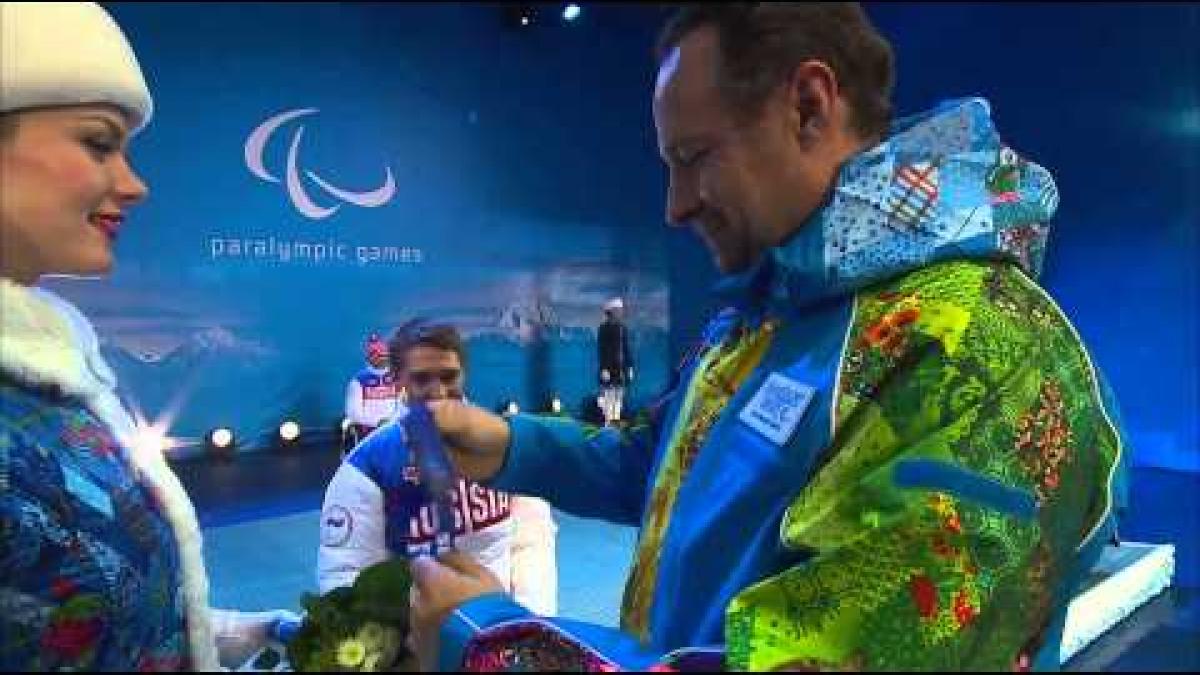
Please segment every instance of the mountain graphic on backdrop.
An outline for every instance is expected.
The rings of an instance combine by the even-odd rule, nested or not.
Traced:
[[[531,342],[539,337],[551,339],[561,337],[562,328],[554,308],[548,303],[537,301],[516,301],[501,309],[495,320],[493,331],[510,340],[523,344]],[[485,329],[479,332],[490,332]]]
[[[171,370],[194,367],[213,362],[241,367],[252,366],[277,356],[277,351],[252,340],[241,338],[230,329],[214,326],[202,328],[164,346],[162,339],[156,343],[143,343],[119,340],[103,340],[101,346],[104,354],[114,366],[167,368]]]

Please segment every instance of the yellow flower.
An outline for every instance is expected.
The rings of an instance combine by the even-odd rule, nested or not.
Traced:
[[[361,664],[366,656],[366,648],[359,640],[351,638],[343,641],[338,645],[336,661],[339,666],[347,668],[353,668]]]
[[[369,622],[360,628],[357,638],[363,645],[367,652],[373,653],[380,651],[383,646],[387,637],[384,627],[377,623],[373,622]]]

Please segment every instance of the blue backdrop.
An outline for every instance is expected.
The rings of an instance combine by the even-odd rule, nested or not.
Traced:
[[[165,423],[185,455],[215,426],[230,426],[249,448],[267,443],[282,419],[297,419],[305,429],[333,429],[340,416],[346,382],[362,364],[363,339],[419,314],[452,320],[469,336],[469,396],[487,406],[511,396],[527,408],[542,406],[553,392],[576,412],[596,387],[595,333],[604,299],[620,293],[626,300],[638,374],[633,399],[663,380],[667,368],[668,289],[657,171],[645,95],[649,77],[647,45],[655,25],[634,8],[603,8],[575,26],[548,21],[524,32],[505,28],[497,7],[460,5],[114,3],[109,8],[130,35],[156,99],[155,119],[132,146],[132,158],[152,189],[147,203],[133,211],[118,243],[118,267],[111,280],[52,282],[94,318],[128,400],[150,421]]]

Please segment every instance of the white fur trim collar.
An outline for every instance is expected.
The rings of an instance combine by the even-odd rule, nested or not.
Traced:
[[[127,449],[138,478],[159,495],[179,549],[193,669],[200,671],[220,670],[211,623],[208,602],[208,583],[203,562],[201,535],[193,507],[181,484],[160,453],[142,451],[132,442],[135,426],[115,394],[115,378],[100,354],[94,329],[78,310],[58,296],[42,289],[31,289],[0,277],[0,370],[27,384],[57,386],[66,394],[78,397],[110,430]]]

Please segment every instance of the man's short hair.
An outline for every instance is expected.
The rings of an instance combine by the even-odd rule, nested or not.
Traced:
[[[684,38],[695,30],[712,26],[718,35],[721,64],[718,80],[724,98],[734,114],[744,119],[756,117],[770,95],[801,62],[812,58],[826,63],[834,73],[850,108],[852,129],[865,139],[883,138],[890,127],[892,111],[891,98],[895,77],[893,52],[889,43],[874,27],[859,3],[789,2],[765,2],[761,3],[711,3],[687,5],[670,18],[661,32],[656,52],[659,66]]]
[[[389,341],[389,349],[388,353],[390,365],[393,372],[401,372],[405,367],[405,361],[408,351],[417,346],[423,345],[454,352],[465,370],[466,356],[461,336],[457,328],[450,324],[418,318],[408,321],[396,329]]]

